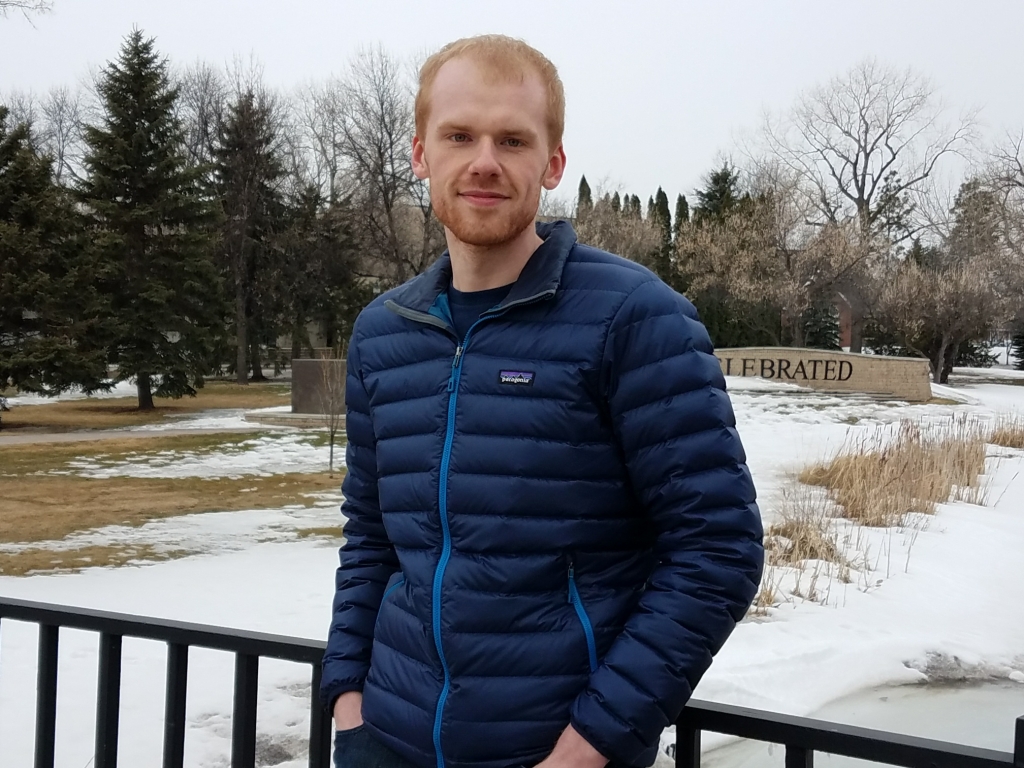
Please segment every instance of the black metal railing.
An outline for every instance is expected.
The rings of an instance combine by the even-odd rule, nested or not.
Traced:
[[[94,631],[100,634],[94,768],[116,768],[118,735],[122,638],[133,637],[168,643],[164,721],[163,768],[182,768],[186,728],[185,713],[189,649],[194,647],[226,651],[235,655],[234,694],[232,718],[231,768],[254,768],[256,755],[257,684],[260,658],[272,658],[311,665],[309,768],[328,768],[330,760],[331,721],[318,701],[324,643],[318,641],[63,606],[4,598],[0,600],[0,633],[5,618],[39,624],[34,768],[53,768],[56,718],[58,645],[60,628]]]
[[[163,768],[181,768],[184,754],[186,692],[189,648],[199,647],[235,653],[235,667],[231,757],[231,768],[254,768],[256,756],[257,683],[260,658],[273,658],[312,665],[308,764],[312,768],[328,768],[330,757],[331,720],[317,702],[324,642],[4,598],[0,598],[0,632],[4,618],[39,624],[35,750],[35,768],[52,768],[54,761],[59,630],[66,627],[100,633],[94,768],[116,768],[117,756],[122,638],[131,637],[162,641],[168,643],[163,755]],[[1016,720],[1013,754],[733,706],[690,700],[677,723],[676,768],[699,768],[701,732],[713,732],[785,746],[785,768],[811,768],[815,752],[858,758],[880,764],[918,768],[1024,768],[1024,716]]]
[[[878,764],[916,768],[1024,768],[1024,717],[1017,718],[1015,725],[1015,745],[1013,754],[806,718],[785,715],[729,705],[696,701],[690,701],[677,722],[675,758],[676,768],[699,768],[701,732],[707,731],[785,746],[785,768],[813,768],[815,752],[861,759]]]

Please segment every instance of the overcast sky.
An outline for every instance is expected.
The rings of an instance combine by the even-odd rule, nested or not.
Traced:
[[[560,191],[572,198],[581,172],[595,185],[602,180],[646,198],[661,184],[673,200],[677,192],[689,194],[722,154],[734,151],[741,133],[757,130],[764,109],[785,110],[800,92],[872,56],[901,67],[910,66],[930,77],[953,115],[972,106],[980,107],[984,130],[990,138],[1024,127],[1024,0],[660,0],[621,2],[606,0],[358,0],[56,0],[54,13],[28,21],[16,16],[0,20],[0,93],[75,83],[116,54],[122,39],[135,25],[156,38],[159,49],[177,64],[201,59],[223,65],[236,56],[259,58],[269,83],[286,88],[339,71],[360,47],[379,43],[398,56],[414,57],[464,35],[494,31],[523,38],[545,53],[559,68],[567,90],[567,176]]]

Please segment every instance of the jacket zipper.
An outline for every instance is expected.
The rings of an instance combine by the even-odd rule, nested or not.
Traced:
[[[593,628],[578,591],[574,576],[574,563],[570,561],[568,576],[569,589],[568,594],[568,602],[573,605],[583,628],[586,639],[591,674],[598,669],[596,645]]]
[[[451,553],[451,541],[447,509],[447,485],[454,430],[457,399],[465,348],[475,327],[482,322],[502,315],[510,308],[549,298],[555,294],[555,290],[548,290],[535,295],[506,304],[499,309],[486,311],[471,325],[461,343],[457,345],[447,386],[449,397],[445,439],[439,476],[439,508],[443,537],[442,553],[435,571],[432,589],[432,625],[435,645],[443,671],[444,680],[435,711],[433,734],[437,768],[445,768],[441,745],[441,727],[444,705],[451,686],[450,672],[442,648],[440,605],[443,578]],[[449,325],[435,316],[402,307],[392,300],[384,305],[401,316],[411,320],[451,330]]]
[[[447,505],[447,487],[452,445],[454,434],[456,406],[464,351],[474,329],[485,318],[481,317],[470,326],[462,342],[457,346],[447,386],[449,397],[446,432],[439,477],[439,507],[443,536],[442,553],[435,571],[432,594],[432,622],[435,646],[440,660],[444,676],[444,683],[436,705],[433,735],[437,768],[445,768],[441,745],[441,726],[444,707],[451,683],[450,673],[443,651],[441,633],[441,612],[440,608],[443,577],[451,554],[451,541]]]

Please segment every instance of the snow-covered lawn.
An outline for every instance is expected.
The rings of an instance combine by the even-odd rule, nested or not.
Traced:
[[[93,478],[131,477],[146,478],[182,478],[187,477],[220,478],[225,477],[236,478],[248,475],[269,476],[286,473],[315,473],[326,472],[328,468],[328,455],[319,435],[292,431],[281,431],[276,434],[261,436],[200,451],[147,451],[144,441],[136,453],[115,457],[92,456],[71,461],[60,470],[51,471]],[[344,466],[344,450],[339,450],[336,443],[335,462],[337,466]]]
[[[940,505],[936,515],[905,531],[859,531],[857,544],[871,555],[849,581],[829,580],[827,596],[816,603],[785,593],[779,607],[741,623],[698,688],[697,697],[796,714],[808,714],[849,693],[875,686],[963,675],[1015,681],[1024,692],[1024,452],[992,448],[988,465],[989,503],[984,507],[958,503]],[[152,565],[89,570],[76,574],[0,579],[1,595],[315,638],[326,636],[337,542],[297,532],[338,524],[337,498],[324,497],[314,508],[199,515],[156,521],[137,528],[110,528],[75,535],[74,545],[123,541],[186,549],[199,554]],[[755,379],[729,379],[733,401],[766,521],[770,524],[791,474],[809,462],[822,459],[856,434],[904,419],[938,423],[959,412],[990,420],[1002,412],[1024,411],[1024,388],[1014,372],[988,368],[984,374],[962,371],[938,395],[961,401],[958,405],[885,403],[865,397],[828,395]],[[297,471],[309,465],[323,466],[327,451],[293,432],[254,439],[248,448],[104,463],[83,462],[72,470],[96,475],[181,476],[220,472],[255,473]],[[122,765],[159,765],[165,652],[159,643],[124,641],[120,757]],[[3,765],[31,765],[36,633],[34,626],[5,621],[0,636],[0,752]],[[233,660],[225,654],[195,651],[191,658],[186,765],[226,766],[229,749]],[[57,765],[87,766],[93,749],[97,639],[70,630],[61,635]],[[259,732],[266,765],[302,766],[308,726],[308,670],[284,663],[261,663]]]

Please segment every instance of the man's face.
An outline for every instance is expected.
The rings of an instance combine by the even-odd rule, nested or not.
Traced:
[[[413,169],[418,178],[430,180],[431,201],[437,218],[462,242],[476,246],[495,246],[510,242],[533,224],[539,205],[541,189],[555,189],[564,171],[565,156],[561,146],[550,148],[547,124],[547,92],[539,76],[531,73],[520,82],[494,81],[486,78],[472,59],[454,59],[441,66],[430,92],[430,108],[422,136],[418,135],[413,140]]]

